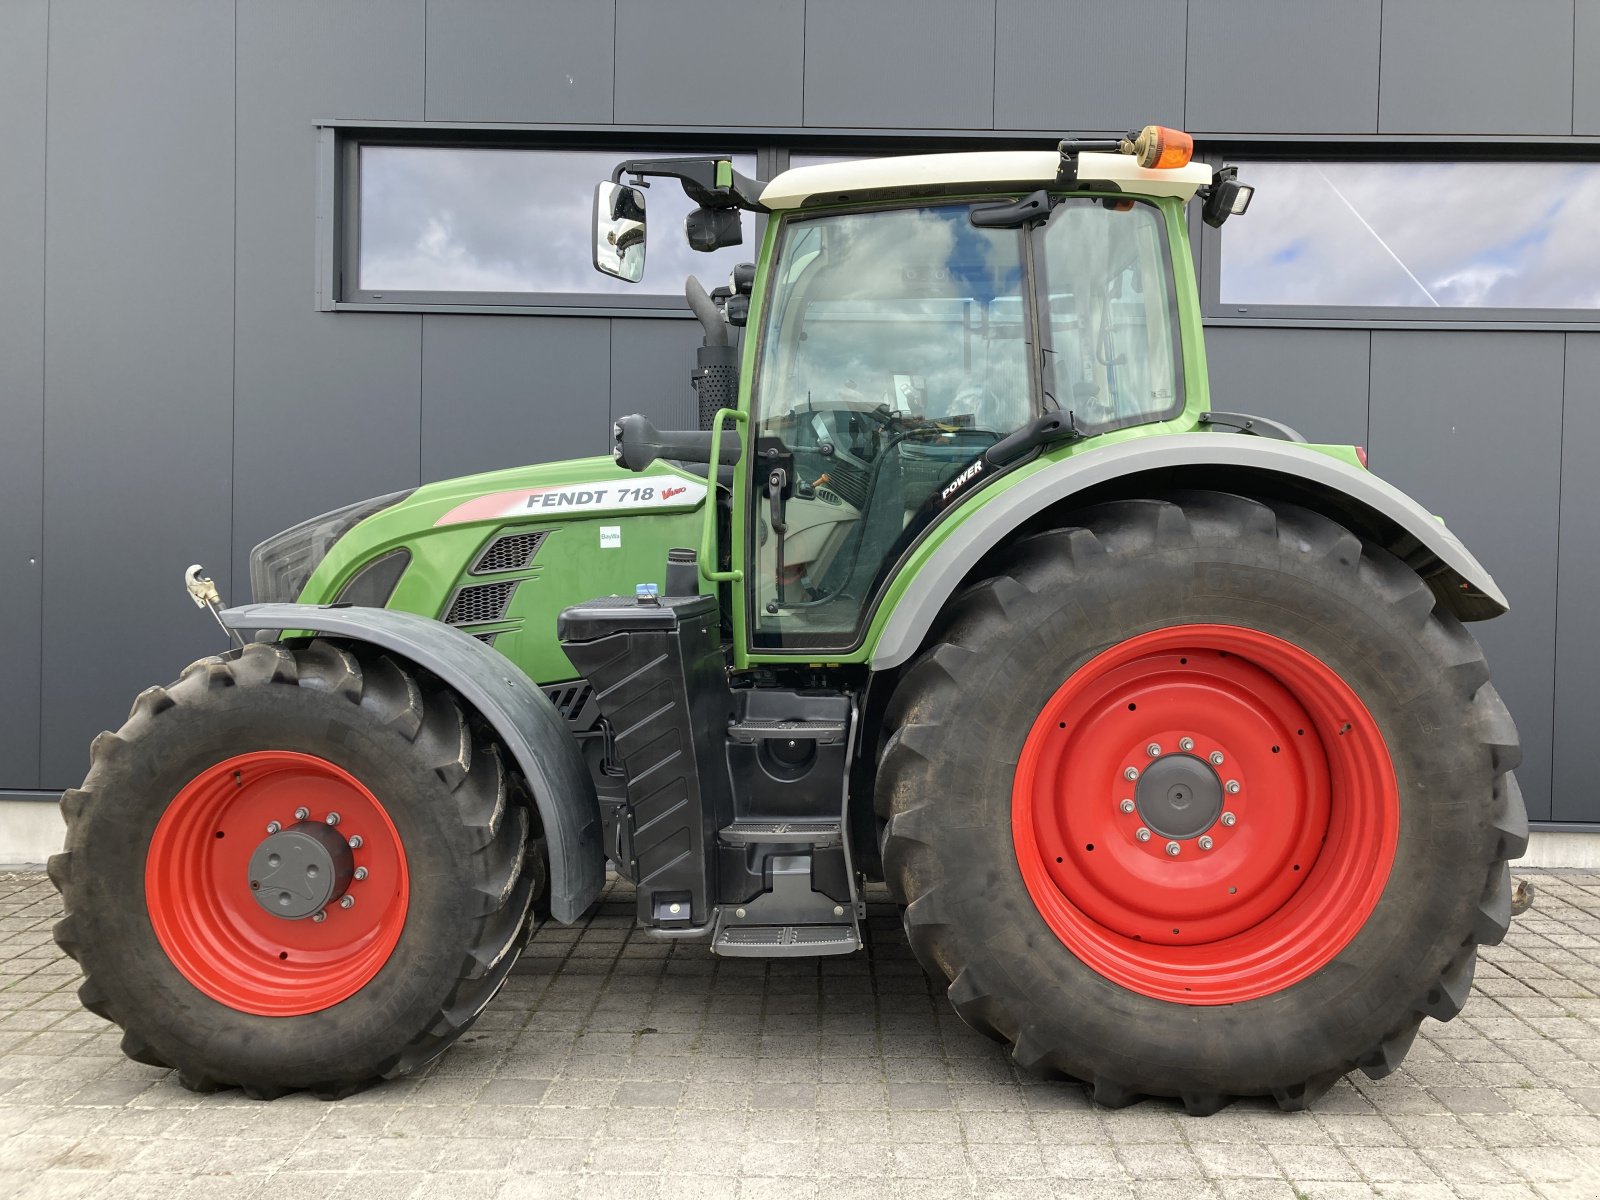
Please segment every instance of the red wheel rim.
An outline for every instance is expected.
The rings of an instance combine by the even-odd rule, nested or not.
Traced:
[[[1106,978],[1149,997],[1196,1005],[1228,1004],[1274,994],[1315,973],[1345,948],[1370,917],[1392,868],[1399,831],[1398,790],[1388,749],[1374,719],[1343,679],[1309,652],[1273,635],[1226,625],[1186,625],[1140,634],[1103,651],[1073,673],[1045,705],[1024,743],[1013,788],[1013,834],[1021,875],[1040,914],[1073,954]]]
[[[310,754],[263,750],[230,758],[200,773],[176,794],[157,825],[146,858],[145,896],[155,936],[177,969],[200,991],[235,1010],[266,1016],[293,1016],[319,1011],[345,1000],[366,985],[388,961],[404,926],[409,896],[407,861],[399,835],[383,806],[366,787],[339,766]],[[323,920],[285,919],[264,909],[251,890],[251,856],[270,833],[269,823],[292,829],[302,808],[306,821],[327,823],[328,814],[338,814],[337,832],[352,843],[356,876],[339,896],[330,897]]]

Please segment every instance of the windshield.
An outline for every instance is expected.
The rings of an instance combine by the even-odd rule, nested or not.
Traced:
[[[771,504],[758,504],[754,511],[753,641],[761,647],[841,646],[852,642],[882,575],[933,516],[935,496],[995,441],[1025,424],[1035,412],[1030,385],[1022,242],[1019,231],[974,228],[966,204],[791,218],[783,233],[762,345],[757,437],[779,439],[794,458],[794,492],[782,506],[783,536],[777,536]]]

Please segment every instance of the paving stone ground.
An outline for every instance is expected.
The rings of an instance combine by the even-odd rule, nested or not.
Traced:
[[[49,940],[59,898],[42,874],[0,874],[0,1199],[40,1197],[429,1198],[615,1197],[630,1200],[982,1196],[1290,1200],[1600,1197],[1600,872],[1530,872],[1539,900],[1503,945],[1483,953],[1471,1002],[1452,1024],[1427,1022],[1403,1070],[1378,1083],[1358,1075],[1341,1083],[1311,1113],[1283,1114],[1268,1102],[1245,1102],[1200,1120],[1161,1100],[1117,1111],[1094,1108],[1080,1086],[1019,1077],[999,1047],[961,1025],[912,960],[893,907],[880,898],[870,906],[869,950],[854,957],[794,962],[714,959],[701,947],[655,941],[632,927],[630,893],[615,883],[583,928],[541,927],[517,971],[469,1035],[424,1073],[331,1105],[301,1095],[261,1104],[231,1092],[202,1097],[183,1090],[169,1073],[123,1059],[117,1031],[77,1006],[77,969]]]

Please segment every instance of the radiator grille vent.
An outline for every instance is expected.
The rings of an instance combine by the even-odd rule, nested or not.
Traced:
[[[444,619],[446,623],[457,625],[479,624],[501,620],[507,610],[512,594],[516,587],[516,581],[472,585],[459,589],[448,610]]]
[[[498,537],[487,546],[471,569],[471,573],[475,575],[524,569],[531,563],[547,535],[547,531],[508,534]]]
[[[478,633],[471,635],[487,645],[492,646],[498,634],[494,632]]]

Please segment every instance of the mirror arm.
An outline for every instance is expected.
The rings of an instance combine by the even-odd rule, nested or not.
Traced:
[[[678,179],[689,197],[704,208],[737,207],[756,212],[768,212],[759,197],[764,185],[730,168],[731,183],[725,187],[717,184],[718,164],[729,159],[707,158],[692,158],[629,159],[619,163],[613,172],[612,181],[620,184],[624,175],[634,175],[642,185],[646,176]]]

